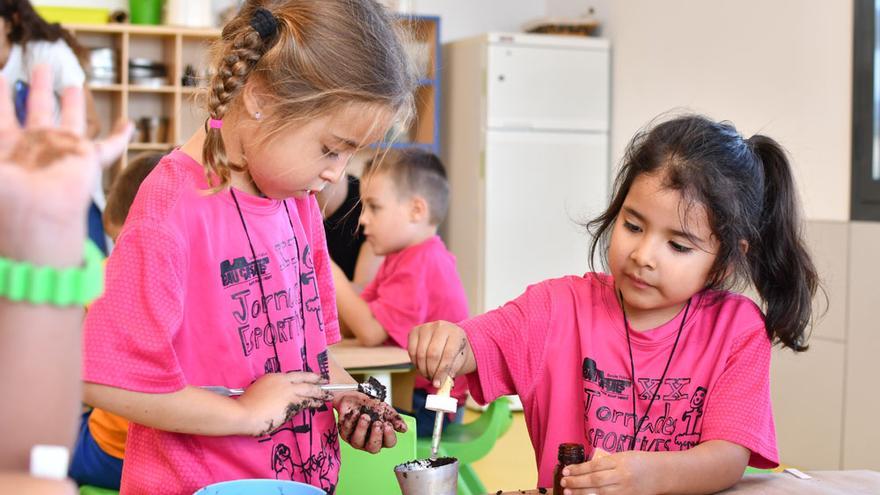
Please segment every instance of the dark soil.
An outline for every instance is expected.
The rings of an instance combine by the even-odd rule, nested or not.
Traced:
[[[419,471],[428,469],[437,468],[454,463],[458,459],[451,457],[443,457],[435,459],[418,459],[401,464],[395,467],[395,472],[404,472]]]
[[[379,401],[384,402],[387,396],[387,391],[386,387],[373,377],[371,376],[366,383],[359,384],[359,391]]]
[[[362,405],[359,411],[359,415],[366,415],[370,417],[371,424],[376,421],[382,419],[382,415],[377,411],[370,407],[366,405]]]

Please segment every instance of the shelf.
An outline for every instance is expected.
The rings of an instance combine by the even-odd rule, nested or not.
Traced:
[[[64,23],[64,28],[75,32],[90,33],[121,34],[125,33],[139,35],[160,35],[174,36],[179,34],[184,37],[205,38],[218,38],[222,30],[214,28],[191,28],[160,25],[156,26],[123,24],[68,24]]]
[[[177,87],[168,85],[158,86],[152,86],[131,84],[128,87],[129,92],[136,93],[174,93]]]
[[[118,71],[117,84],[88,84],[95,95],[100,112],[102,127],[110,128],[118,118],[136,119],[141,116],[163,116],[168,119],[167,132],[159,135],[166,143],[133,143],[128,147],[132,151],[164,151],[178,143],[185,142],[193,132],[203,126],[206,112],[203,106],[194,104],[199,96],[210,90],[209,80],[197,79],[201,86],[183,86],[181,82],[187,65],[192,65],[200,75],[206,72],[205,56],[210,42],[220,37],[221,29],[121,24],[63,24],[89,46],[113,48]],[[417,81],[418,87],[415,97],[415,114],[410,126],[400,137],[408,141],[377,145],[373,148],[417,148],[439,152],[437,104],[440,100],[441,84],[439,73],[440,19],[436,17],[401,16],[396,19],[399,26],[409,31],[414,39],[429,46],[430,56],[424,61],[428,65]],[[134,57],[161,61],[167,65],[167,75],[162,86],[140,86],[131,83],[128,61]],[[126,165],[129,155],[125,154],[120,161],[121,168]]]
[[[123,90],[124,86],[120,84],[98,84],[88,83],[88,89],[94,92],[120,92]]]
[[[128,146],[129,151],[166,151],[172,148],[174,145],[170,143],[130,143]]]
[[[214,28],[195,28],[163,25],[157,26],[122,24],[63,24],[87,46],[111,48],[118,73],[112,84],[88,83],[95,97],[95,104],[102,128],[109,129],[119,119],[137,120],[146,116],[161,116],[165,119],[158,135],[152,133],[151,138],[160,138],[163,142],[137,142],[129,144],[128,151],[120,159],[117,167],[111,169],[104,181],[105,187],[112,182],[114,174],[125,167],[131,157],[138,152],[166,152],[177,144],[186,141],[194,130],[200,128],[203,122],[203,109],[193,104],[195,94],[203,88],[187,87],[181,84],[186,66],[191,64],[198,70],[204,71],[203,60],[208,45],[220,36],[222,30]],[[141,81],[131,79],[131,69],[128,62],[134,58],[145,58],[165,63],[167,71],[164,77],[155,81],[159,85],[133,84]]]
[[[119,92],[126,89],[131,93],[164,93],[173,94],[178,89],[174,86],[167,85],[159,86],[126,85],[118,84],[113,84],[109,85],[105,84],[93,84],[89,83],[88,88],[94,92]],[[194,92],[185,87],[180,90],[183,94]]]

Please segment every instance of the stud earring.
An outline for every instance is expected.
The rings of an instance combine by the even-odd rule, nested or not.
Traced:
[[[254,119],[260,121],[262,116],[261,112],[258,111],[254,113]]]

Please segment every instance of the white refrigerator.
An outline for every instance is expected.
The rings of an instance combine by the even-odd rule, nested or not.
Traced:
[[[450,250],[457,256],[459,273],[466,288],[472,315],[495,308],[521,294],[528,285],[550,278],[570,274],[581,275],[587,271],[590,239],[583,225],[603,210],[609,196],[609,110],[610,48],[607,40],[566,36],[490,33],[444,45],[442,69],[444,88],[442,156],[447,167],[451,186],[450,212],[443,231]]]

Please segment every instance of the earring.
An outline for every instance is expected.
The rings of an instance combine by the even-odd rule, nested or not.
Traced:
[[[261,112],[258,111],[254,113],[254,119],[260,121],[262,116]]]

